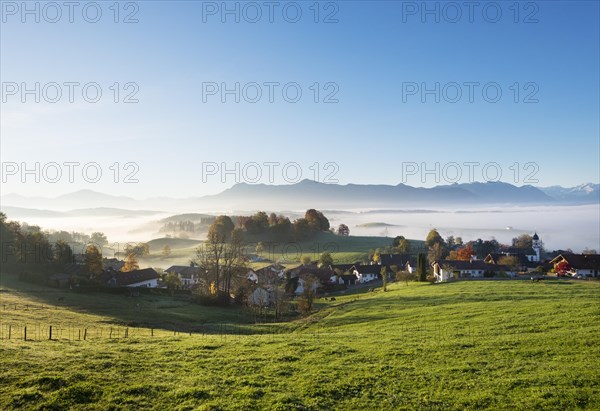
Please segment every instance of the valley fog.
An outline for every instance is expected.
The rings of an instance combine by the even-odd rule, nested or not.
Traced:
[[[407,238],[424,239],[431,228],[436,228],[444,238],[448,236],[461,237],[465,241],[481,238],[485,240],[493,237],[500,242],[510,244],[512,239],[523,233],[533,234],[536,230],[544,243],[544,247],[549,250],[570,248],[577,252],[587,247],[598,250],[600,246],[600,210],[598,205],[547,207],[513,207],[478,209],[463,209],[428,212],[372,212],[356,214],[330,215],[330,221],[333,227],[343,222],[350,227],[351,235],[387,235],[391,237],[402,235]],[[390,226],[357,227],[357,225],[380,222],[393,225]]]
[[[587,247],[598,250],[600,246],[600,207],[596,204],[577,206],[518,207],[496,207],[465,209],[393,210],[323,210],[334,228],[343,223],[350,227],[350,235],[361,236],[386,236],[393,237],[400,235],[413,239],[424,239],[431,228],[436,228],[444,238],[448,236],[461,236],[463,241],[494,238],[502,243],[510,243],[512,238],[524,233],[532,234],[537,230],[547,250],[572,248],[576,253]],[[159,232],[161,224],[159,220],[174,214],[167,212],[159,214],[121,217],[109,216],[46,217],[20,216],[16,214],[7,215],[9,219],[37,225],[47,230],[59,230],[83,232],[89,234],[95,231],[104,232],[111,243],[118,243],[146,241],[166,235]],[[282,212],[291,219],[296,218],[303,213]],[[204,234],[198,233],[189,237],[204,239]],[[248,216],[255,211],[247,211]],[[243,213],[236,210],[236,215]]]

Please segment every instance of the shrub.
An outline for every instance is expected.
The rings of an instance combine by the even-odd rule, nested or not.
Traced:
[[[315,293],[314,291],[307,288],[298,298],[297,301],[299,311],[304,315],[310,314],[313,308]]]
[[[417,277],[416,278],[416,274],[408,272],[409,271],[398,271],[396,274],[396,281],[403,281],[407,283],[410,281],[416,281]]]

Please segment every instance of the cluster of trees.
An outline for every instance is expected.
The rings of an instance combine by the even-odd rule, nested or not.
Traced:
[[[291,222],[289,218],[282,215],[276,215],[274,212],[268,215],[264,212],[259,212],[251,216],[237,217],[237,225],[243,232],[251,235],[260,236],[266,239],[274,241],[301,241],[309,238],[318,232],[326,231],[330,231],[330,224],[328,219],[320,211],[313,209],[308,209],[303,217]],[[349,231],[346,226],[348,235]]]
[[[446,259],[455,260],[469,260],[474,256],[479,259],[483,259],[489,254],[500,253],[502,249],[507,246],[499,243],[496,239],[485,240],[479,239],[465,243],[458,237],[449,236],[445,241],[436,229],[432,229],[426,238],[425,243],[428,248],[428,257],[430,262]],[[531,235],[527,234],[523,234],[512,239],[512,246],[519,248],[531,248],[533,240]]]
[[[190,220],[184,220],[180,221],[171,221],[164,223],[162,227],[160,228],[159,232],[167,232],[172,233],[185,232],[192,233],[196,232],[197,228],[196,224]]]
[[[203,215],[201,216],[189,214],[183,214],[185,215],[174,216],[167,219],[163,220],[163,224],[158,232],[171,233],[166,236],[174,235],[181,238],[185,238],[188,233],[196,233],[206,231],[215,220],[217,216]]]
[[[345,224],[340,224],[338,227],[336,234],[340,236],[348,236],[350,235],[350,231],[348,226]]]
[[[74,232],[69,232],[62,230],[57,231],[49,231],[45,232],[50,243],[56,243],[60,241],[73,245],[78,244],[82,245],[92,243],[102,247],[106,246],[108,244],[108,240],[105,234],[101,232],[95,232],[90,235],[84,233]],[[22,223],[21,226],[23,230],[27,231],[30,226],[26,223]]]
[[[84,250],[84,263],[86,272],[91,275],[102,272],[102,254],[99,247],[106,245],[108,241],[103,233],[97,232],[89,236],[79,233],[69,233],[65,231],[46,232],[42,230],[39,226],[7,220],[5,213],[0,213],[0,258],[4,268],[18,272],[23,280],[45,284],[53,274],[63,272],[66,267],[75,262],[75,256],[71,245],[82,240],[89,241]]]
[[[121,271],[126,272],[134,271],[139,269],[139,258],[149,255],[150,251],[150,248],[148,243],[141,242],[136,244],[126,244],[124,251],[125,257],[124,261],[125,263]]]
[[[286,241],[293,238],[292,224],[289,218],[273,213],[269,215],[261,211],[252,216],[246,216],[238,217],[237,222],[239,227],[245,232],[251,235],[257,235],[275,241]]]
[[[39,226],[23,224],[13,221],[8,221],[6,215],[0,212],[0,258],[4,267],[29,273],[33,276],[43,278],[61,270],[66,265],[73,262],[73,251],[70,245],[64,240],[50,241],[48,233],[41,230]]]
[[[411,252],[411,246],[409,241],[403,236],[398,236],[396,237],[395,237],[392,244],[393,250],[394,252],[402,254],[406,254]]]

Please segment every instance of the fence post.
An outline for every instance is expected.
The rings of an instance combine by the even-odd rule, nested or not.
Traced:
[[[112,326],[110,329],[109,338],[112,339],[112,333],[113,331]]]
[[[154,330],[152,327],[151,332],[151,337],[155,336],[154,335]]]
[[[78,329],[78,340],[81,340],[81,329]]]
[[[27,326],[25,326],[24,329],[24,336],[23,338],[25,342],[27,339]]]
[[[12,325],[9,325],[8,332],[8,338],[10,341],[11,337],[12,329]]]
[[[52,331],[53,327],[51,326],[49,326],[49,340],[52,340]]]
[[[84,330],[84,334],[83,338],[85,342],[87,335],[87,328],[85,328]]]

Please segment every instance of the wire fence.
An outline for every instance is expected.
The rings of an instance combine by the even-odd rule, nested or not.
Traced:
[[[270,340],[285,338],[320,338],[321,332],[319,325],[308,331],[293,331],[276,324],[245,325],[212,323],[198,326],[192,331],[173,329],[120,326],[81,326],[34,323],[35,324],[7,323],[0,322],[0,341],[87,341],[110,340],[163,338],[197,338],[226,341],[236,341],[249,336],[259,337]]]
[[[24,315],[23,311],[50,312],[64,310],[65,306],[58,306],[50,304],[26,304],[3,301],[0,305],[0,341],[42,341],[46,340],[59,341],[93,341],[110,339],[115,340],[133,338],[160,338],[175,337],[218,338],[223,341],[236,341],[243,337],[251,336],[268,337],[272,339],[279,337],[288,337],[302,335],[307,338],[319,338],[321,329],[318,325],[311,331],[293,329],[265,316],[264,321],[258,321],[264,316],[256,315],[247,319],[255,318],[256,322],[232,322],[224,323],[214,322],[169,327],[161,326],[156,327],[119,324],[104,325],[96,323],[86,324],[78,324],[53,318],[36,320],[10,318],[12,311]]]

